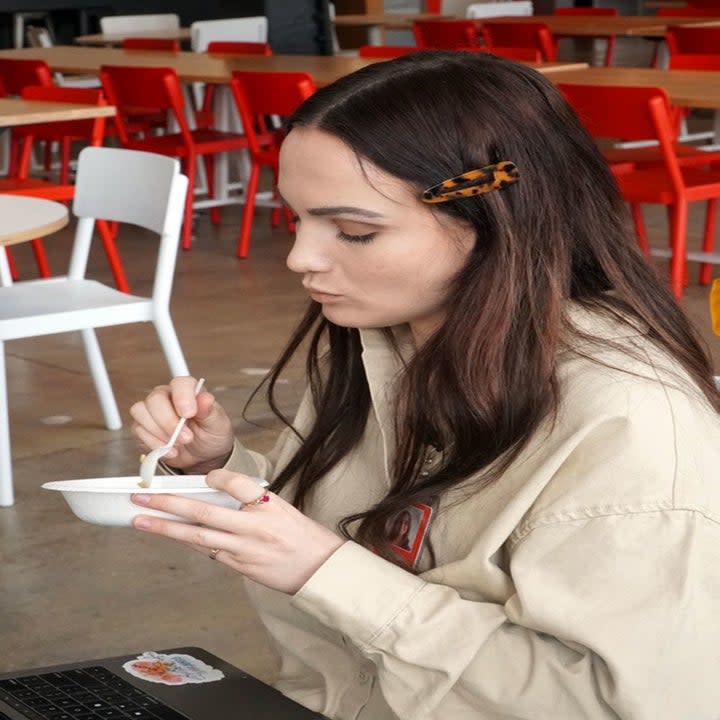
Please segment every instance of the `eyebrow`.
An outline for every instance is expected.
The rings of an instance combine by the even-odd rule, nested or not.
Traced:
[[[373,211],[367,209],[349,206],[327,206],[329,207],[312,208],[307,211],[310,215],[317,216],[323,216],[344,215],[348,214],[366,218],[383,218],[384,216],[380,213]]]
[[[328,207],[312,208],[308,210],[308,214],[319,217],[348,214],[366,218],[383,219],[385,216],[380,213],[367,209],[350,206],[326,206]],[[276,192],[280,199],[287,207],[292,208],[277,187]]]

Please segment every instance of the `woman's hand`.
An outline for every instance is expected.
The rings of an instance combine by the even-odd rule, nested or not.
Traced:
[[[320,566],[344,543],[344,539],[307,517],[277,495],[262,490],[255,481],[247,476],[224,470],[215,470],[206,477],[208,485],[229,494],[244,504],[240,510],[233,510],[186,498],[166,494],[133,495],[134,503],[184,517],[196,524],[187,524],[140,514],[133,522],[136,528],[180,541],[220,561],[249,578],[270,588],[290,594],[297,592]]]
[[[142,450],[147,451],[166,444],[181,416],[187,418],[187,422],[175,445],[163,458],[170,466],[202,474],[216,468],[222,467],[232,450],[234,439],[232,424],[226,412],[209,392],[203,391],[196,397],[194,393],[196,381],[193,377],[175,377],[170,384],[154,388],[144,400],[136,403],[129,409],[134,422],[132,429]]]

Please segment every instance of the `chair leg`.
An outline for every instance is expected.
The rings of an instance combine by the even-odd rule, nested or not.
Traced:
[[[46,278],[52,275],[42,240],[38,239],[34,239],[31,243],[33,252],[40,277]]]
[[[20,276],[13,255],[9,246],[7,246],[3,249],[5,249],[8,267],[9,267],[12,280],[14,281],[18,280]]]
[[[688,203],[684,202],[678,202],[672,206],[668,206],[671,211],[670,245],[672,254],[671,259],[670,280],[672,291],[678,299],[682,298],[687,269],[686,245],[687,237]]]
[[[122,423],[112,388],[96,335],[92,328],[81,330],[82,337],[89,366],[101,407],[106,427],[112,430],[122,428]]]
[[[703,241],[703,252],[710,253],[714,250],[717,212],[717,198],[708,200]],[[712,275],[712,267],[710,263],[702,263],[700,266],[700,272],[699,281],[701,285],[709,285]]]
[[[61,163],[59,180],[61,184],[65,185],[70,184],[70,173],[71,151],[71,140],[67,137],[60,142],[61,158]]]
[[[611,36],[607,38],[605,59],[604,62],[605,66],[612,66],[614,57],[614,53],[616,42],[616,36]]]
[[[196,164],[196,157],[194,153],[190,153],[184,163],[184,171],[188,178],[188,187],[183,226],[181,236],[181,245],[183,250],[191,250],[192,242],[193,207]]]
[[[4,342],[0,341],[0,506],[7,507],[14,505],[10,435],[9,415],[8,404],[4,346]]]
[[[207,185],[208,198],[215,198],[215,165],[213,155],[209,154],[202,155],[204,165]],[[220,222],[220,208],[216,206],[210,208],[210,220],[213,225],[218,225]]]
[[[631,205],[632,214],[636,230],[636,233],[639,245],[644,254],[648,257],[650,256],[650,249],[642,209],[640,204],[635,203]]]
[[[240,235],[236,253],[238,257],[243,258],[247,257],[249,250],[255,205],[255,198],[259,182],[260,166],[258,163],[253,163],[245,191],[245,202],[241,224]]]
[[[116,286],[120,291],[128,293],[130,292],[129,286],[123,266],[117,248],[115,240],[116,234],[107,221],[98,219],[96,223],[97,229],[102,241],[103,245],[114,279]]]
[[[172,377],[185,376],[190,375],[190,373],[172,321],[168,311],[163,313],[158,313],[153,321],[170,370]]]

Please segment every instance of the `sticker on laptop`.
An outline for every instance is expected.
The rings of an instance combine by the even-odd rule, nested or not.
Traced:
[[[123,669],[131,675],[146,681],[171,685],[179,685],[193,683],[198,684],[220,680],[225,677],[223,672],[208,665],[204,662],[187,654],[165,654],[147,650],[136,658],[123,664]]]

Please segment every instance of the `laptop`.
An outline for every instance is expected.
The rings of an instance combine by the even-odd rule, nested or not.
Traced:
[[[271,687],[207,651],[196,647],[185,647],[0,674],[0,720],[202,720],[320,720],[324,717],[301,706]]]

